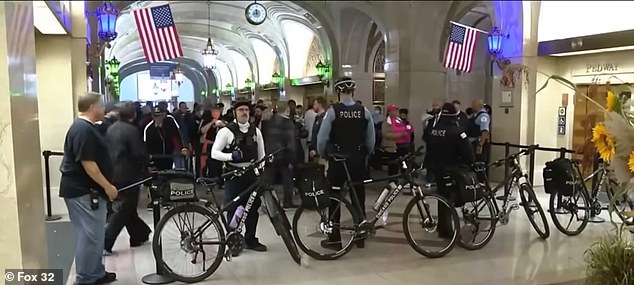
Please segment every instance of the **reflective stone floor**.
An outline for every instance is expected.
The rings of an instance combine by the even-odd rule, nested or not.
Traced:
[[[401,212],[410,197],[401,194],[390,208],[391,213],[386,229],[377,230],[377,236],[367,241],[364,249],[355,249],[343,258],[333,261],[319,261],[308,258],[306,264],[299,266],[292,261],[281,240],[276,236],[268,218],[261,217],[258,232],[260,240],[270,248],[265,254],[247,251],[230,262],[224,261],[216,272],[201,284],[346,284],[362,284],[366,285],[383,284],[440,284],[451,285],[484,284],[488,285],[527,284],[583,284],[584,271],[583,252],[601,234],[612,228],[609,222],[589,225],[583,233],[575,237],[568,237],[558,231],[548,216],[552,236],[545,241],[540,241],[530,225],[523,210],[513,211],[509,224],[498,227],[492,240],[486,247],[478,251],[468,251],[456,246],[453,251],[443,258],[429,259],[420,255],[410,248],[402,234]],[[115,254],[104,258],[108,270],[117,273],[119,281],[113,284],[142,284],[141,279],[144,275],[155,272],[150,243],[134,249],[128,247],[128,236],[124,229],[114,249]],[[538,188],[537,192],[542,204],[547,209],[548,200],[542,189]],[[379,191],[368,189],[368,205],[374,202]],[[151,212],[139,209],[143,218],[151,224]],[[72,268],[68,284],[74,280],[74,272]],[[603,217],[608,218],[604,210]],[[292,219],[292,210],[289,215]]]

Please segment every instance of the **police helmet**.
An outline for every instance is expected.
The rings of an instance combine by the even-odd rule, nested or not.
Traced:
[[[338,79],[334,85],[334,88],[337,93],[350,93],[356,90],[356,82],[349,77],[343,77],[339,79]]]
[[[441,111],[443,116],[448,115],[457,115],[458,112],[457,111],[456,107],[451,103],[444,103],[442,107],[442,111]]]

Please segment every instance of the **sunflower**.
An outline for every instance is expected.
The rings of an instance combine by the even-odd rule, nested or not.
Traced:
[[[632,172],[634,172],[634,151],[632,151],[629,156],[628,163],[629,170]]]
[[[609,134],[604,124],[599,122],[593,129],[593,134],[592,141],[594,144],[602,159],[609,162],[615,154],[615,145],[613,137]]]
[[[617,96],[611,91],[609,91],[607,92],[606,101],[606,108],[608,112],[616,111],[614,110],[617,108],[618,100]]]

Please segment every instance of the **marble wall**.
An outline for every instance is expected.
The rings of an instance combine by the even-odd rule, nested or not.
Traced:
[[[41,157],[39,139],[37,93],[35,67],[34,31],[32,13],[33,6],[31,2],[8,1],[0,3],[0,73],[0,100],[0,178],[0,223],[2,227],[0,234],[0,268],[47,268],[45,229],[43,211]]]

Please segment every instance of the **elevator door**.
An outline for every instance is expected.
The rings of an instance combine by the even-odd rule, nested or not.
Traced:
[[[604,121],[604,116],[600,108],[582,95],[588,96],[603,106],[605,106],[607,93],[607,85],[581,85],[577,87],[577,93],[575,97],[573,132],[573,149],[580,154],[576,157],[582,160],[582,171],[584,176],[589,175],[592,171],[595,160],[596,150],[592,141],[592,128],[598,123]]]

